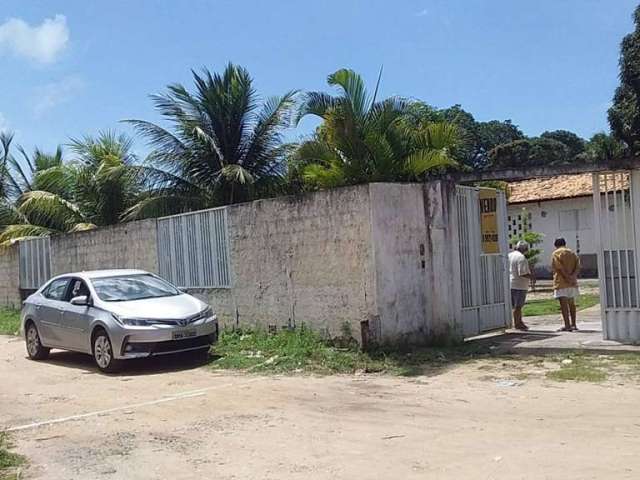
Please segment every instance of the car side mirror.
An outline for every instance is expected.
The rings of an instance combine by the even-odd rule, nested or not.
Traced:
[[[73,305],[81,306],[85,306],[89,305],[89,300],[88,296],[84,295],[82,296],[78,296],[71,299],[70,303]]]

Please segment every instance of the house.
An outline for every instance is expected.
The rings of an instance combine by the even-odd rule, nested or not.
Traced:
[[[508,232],[511,239],[526,230],[543,234],[545,238],[539,247],[542,251],[539,263],[536,268],[537,278],[547,278],[551,277],[550,257],[554,249],[554,240],[559,237],[565,237],[568,246],[580,255],[583,268],[583,277],[597,278],[597,255],[598,247],[594,225],[593,181],[591,173],[576,175],[564,175],[546,178],[539,178],[510,183],[508,187]]]

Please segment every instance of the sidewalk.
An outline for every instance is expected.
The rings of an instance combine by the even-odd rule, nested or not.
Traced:
[[[532,354],[548,354],[572,352],[583,352],[609,354],[620,353],[640,353],[640,346],[623,344],[613,341],[603,340],[602,331],[600,305],[578,312],[578,332],[560,332],[556,330],[562,326],[562,321],[560,315],[525,317],[525,323],[529,326],[530,330],[526,332],[515,330],[508,330],[504,333],[484,339],[503,353]]]

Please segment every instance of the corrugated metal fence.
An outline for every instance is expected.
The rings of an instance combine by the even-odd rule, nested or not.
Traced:
[[[229,257],[229,248],[227,218],[227,212],[226,208],[213,209],[159,218],[157,223],[159,270],[160,275],[181,288],[231,288],[231,271]]]
[[[50,241],[49,237],[40,237],[21,240],[19,243],[19,278],[20,288],[26,290],[33,290],[37,289],[45,283],[51,276],[51,254]]]

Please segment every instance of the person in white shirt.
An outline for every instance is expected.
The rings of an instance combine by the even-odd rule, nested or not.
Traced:
[[[510,276],[511,300],[513,310],[514,328],[525,331],[529,328],[523,323],[522,316],[522,307],[525,305],[527,292],[529,288],[530,281],[532,277],[528,261],[524,254],[528,251],[529,247],[528,243],[524,241],[519,241],[516,246],[515,250],[509,254]]]

